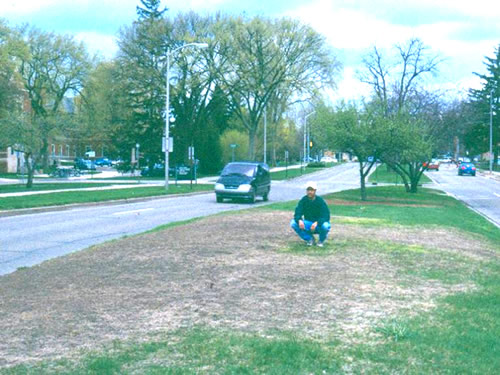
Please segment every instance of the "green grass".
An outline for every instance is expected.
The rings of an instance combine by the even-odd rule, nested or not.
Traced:
[[[312,340],[302,339],[290,333],[282,333],[266,338],[256,335],[201,328],[196,327],[166,334],[153,341],[144,343],[116,341],[101,351],[88,352],[77,362],[66,360],[39,363],[31,367],[23,365],[7,370],[0,370],[1,374],[31,374],[48,373],[71,374],[127,374],[131,373],[152,374],[192,374],[196,373],[209,374],[312,374],[335,373],[340,370],[340,361],[335,351],[335,345],[325,345]]]
[[[307,167],[303,168],[298,168],[288,169],[288,171],[284,170],[275,172],[271,172],[271,179],[274,180],[282,180],[289,179],[301,176],[302,175],[308,174],[320,171],[326,169],[324,168],[316,168]],[[326,167],[326,168],[335,166],[338,163],[328,163]]]
[[[111,186],[111,183],[35,183],[32,188],[28,189],[25,184],[18,184],[0,185],[0,194],[7,193],[23,192],[38,191],[71,189],[75,189],[97,187]]]
[[[383,187],[371,187],[367,190],[368,198],[366,202],[361,201],[359,189],[345,191],[324,196],[326,200],[331,200],[330,209],[332,215],[351,218],[357,218],[361,220],[353,220],[353,224],[363,224],[363,219],[366,225],[381,225],[425,226],[429,227],[438,226],[454,228],[468,233],[481,235],[495,243],[500,243],[500,232],[497,227],[479,215],[467,208],[463,203],[436,190],[420,188],[418,193],[406,193],[403,187],[397,186],[385,186]],[[296,202],[286,202],[259,208],[264,209],[291,210],[295,208]],[[335,219],[331,222],[335,224]]]
[[[403,184],[402,178],[397,174],[393,171],[389,169],[385,164],[380,164],[376,169],[369,177],[368,182],[375,183],[386,183],[399,184]],[[429,183],[433,183],[424,173],[420,179],[419,184]]]
[[[166,195],[164,187],[159,186],[157,187],[142,187],[125,189],[94,191],[84,191],[64,192],[4,198],[0,199],[0,210],[6,210],[38,207],[62,205],[66,204],[83,203],[98,202],[122,199],[126,199]],[[192,190],[187,183],[186,185],[170,185],[168,195],[175,194],[181,194],[193,192],[213,191],[213,185],[193,185]]]
[[[439,306],[430,313],[423,314],[411,319],[397,320],[392,328],[390,322],[374,328],[375,332],[381,333],[385,340],[378,345],[361,345],[352,348],[349,354],[361,360],[353,366],[354,373],[360,372],[373,373],[391,373],[395,370],[400,373],[421,374],[497,374],[500,367],[500,288],[500,264],[491,262],[486,268],[490,268],[489,272],[478,273],[474,278],[480,289],[473,292],[453,294],[441,300]]]

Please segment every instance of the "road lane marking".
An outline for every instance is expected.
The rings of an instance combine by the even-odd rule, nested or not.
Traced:
[[[150,211],[154,210],[154,208],[144,208],[146,209],[141,209],[126,211],[114,213],[113,212],[112,216],[116,216],[125,215],[134,214],[143,212]]]

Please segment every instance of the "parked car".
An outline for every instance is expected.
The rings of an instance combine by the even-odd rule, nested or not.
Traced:
[[[95,165],[98,166],[111,166],[112,164],[111,160],[105,157],[102,157],[95,160]]]
[[[240,198],[249,200],[253,204],[257,196],[261,196],[265,202],[268,200],[271,187],[271,181],[269,168],[267,164],[255,162],[233,162],[226,165],[215,185],[216,201],[220,203],[225,199],[236,199]]]
[[[75,158],[74,161],[74,166],[76,169],[83,170],[96,170],[95,164],[90,160],[81,158]]]
[[[469,162],[462,162],[458,167],[458,175],[461,176],[465,174],[468,174],[474,176],[476,175],[476,168],[474,164]]]

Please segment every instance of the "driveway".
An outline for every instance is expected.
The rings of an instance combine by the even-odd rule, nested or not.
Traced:
[[[210,215],[226,211],[246,209],[252,207],[248,204],[234,203],[217,204],[213,193],[192,196],[164,198],[134,203],[83,207],[65,210],[0,218],[0,275],[15,271],[19,267],[32,266],[52,258],[83,249],[102,242],[147,231],[161,225]],[[304,193],[304,185],[307,180],[315,180],[318,184],[318,194],[324,194],[359,187],[359,175],[357,163],[347,163],[288,181],[273,182],[269,203],[299,199]],[[189,234],[186,234],[186,241],[189,241]],[[260,201],[257,205],[268,204]]]

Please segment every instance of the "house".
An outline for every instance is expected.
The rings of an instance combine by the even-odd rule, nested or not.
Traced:
[[[23,173],[25,164],[24,158],[24,154],[21,150],[16,150],[15,147],[8,147],[5,149],[0,149],[0,173]]]

